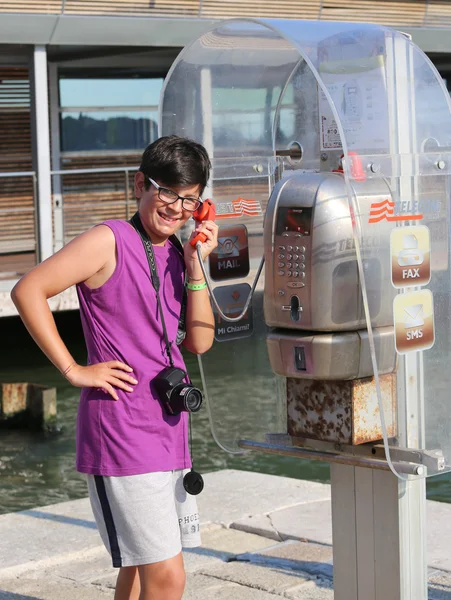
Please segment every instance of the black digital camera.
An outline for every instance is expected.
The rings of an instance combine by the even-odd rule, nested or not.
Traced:
[[[197,412],[201,407],[203,399],[202,392],[197,388],[183,381],[186,377],[187,373],[181,369],[174,367],[166,367],[153,381],[160,400],[167,414],[172,415],[178,415],[181,411],[192,412]]]

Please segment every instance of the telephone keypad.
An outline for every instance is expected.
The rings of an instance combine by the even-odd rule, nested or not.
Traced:
[[[278,275],[283,278],[282,289],[277,290],[278,296],[282,298],[287,294],[285,290],[292,289],[299,289],[303,288],[307,285],[306,280],[306,246],[293,245],[293,241],[298,243],[301,241],[293,238],[301,238],[303,234],[297,234],[293,232],[283,232],[282,237],[289,237],[287,245],[282,245],[285,240],[279,239],[282,244],[276,246],[278,253],[277,269]],[[292,245],[288,245],[291,241]]]

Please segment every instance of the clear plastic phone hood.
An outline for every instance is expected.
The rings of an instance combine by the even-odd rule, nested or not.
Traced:
[[[212,159],[212,177],[204,196],[215,200],[219,227],[219,246],[209,259],[207,268],[216,300],[224,315],[239,315],[254,283],[262,258],[266,262],[246,314],[237,322],[227,322],[215,308],[215,344],[199,359],[215,440],[229,452],[242,452],[248,441],[277,445],[292,445],[345,456],[386,458],[399,478],[414,473],[430,476],[451,470],[450,352],[451,276],[449,267],[451,131],[450,99],[440,75],[425,54],[403,33],[372,24],[270,20],[234,20],[221,22],[186,47],[173,64],[161,93],[160,134],[187,136],[205,145]]]

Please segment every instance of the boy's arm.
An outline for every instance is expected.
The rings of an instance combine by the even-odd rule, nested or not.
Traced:
[[[107,264],[115,255],[115,239],[110,227],[100,225],[77,237],[55,254],[35,267],[16,284],[11,293],[12,299],[27,329],[35,341],[48,358],[62,373],[75,362],[60,336],[52,313],[47,302],[48,299],[76,284],[87,280],[104,269]],[[99,372],[89,373],[86,380],[86,373],[75,376],[76,368],[71,368],[67,378],[75,385],[89,385],[94,376],[98,378]],[[131,368],[116,361],[111,362],[117,362],[115,369],[126,368],[131,372]],[[78,370],[91,368],[81,367],[77,365]],[[111,393],[112,387],[104,386]]]
[[[183,345],[190,351],[196,354],[202,354],[209,350],[213,343],[214,337],[214,318],[207,288],[197,291],[187,290],[188,298],[186,316],[186,336]]]
[[[186,320],[186,335],[183,345],[190,351],[196,354],[202,354],[209,350],[214,340],[214,317],[207,288],[199,290],[187,290],[188,298]],[[185,260],[188,282],[202,285],[205,281],[196,250],[187,242],[185,246]],[[218,226],[212,221],[205,221],[193,232],[192,237],[201,231],[207,236],[207,240],[202,244],[201,251],[204,260],[217,245]]]

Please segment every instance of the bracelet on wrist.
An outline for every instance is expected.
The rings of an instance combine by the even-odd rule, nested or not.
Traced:
[[[71,364],[62,372],[63,376],[66,376],[69,372],[69,371],[78,363],[74,362]]]
[[[186,285],[187,289],[193,291],[199,291],[204,289],[207,287],[207,283],[204,281],[203,283],[197,284],[192,284],[188,282]]]

